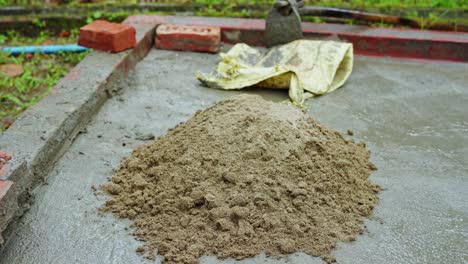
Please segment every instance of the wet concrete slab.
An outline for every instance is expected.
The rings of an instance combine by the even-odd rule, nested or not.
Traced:
[[[356,141],[365,141],[372,152],[372,159],[379,169],[370,178],[386,189],[380,195],[381,200],[372,217],[364,223],[368,230],[354,242],[341,244],[335,252],[339,263],[467,263],[468,256],[468,64],[414,61],[357,57],[355,68],[348,82],[343,88],[332,93],[309,101],[309,112],[319,121],[344,133],[348,128],[353,130]],[[287,92],[255,89],[231,92],[210,89],[200,86],[194,77],[195,73],[211,70],[217,61],[216,55],[152,50],[144,60],[138,64],[121,93],[110,99],[64,155],[50,174],[46,184],[37,189],[36,202],[12,230],[13,234],[0,256],[1,263],[155,263],[144,259],[134,252],[141,243],[132,238],[130,222],[97,212],[106,199],[105,195],[96,195],[92,189],[106,182],[123,157],[128,156],[135,147],[145,142],[135,139],[141,134],[152,133],[156,136],[165,134],[169,128],[190,118],[195,112],[227,97],[242,93],[258,93],[268,100],[279,101],[287,100]],[[259,256],[253,259],[241,261],[228,260],[220,261],[213,257],[203,257],[201,263],[321,263],[320,259],[297,253],[280,260]]]

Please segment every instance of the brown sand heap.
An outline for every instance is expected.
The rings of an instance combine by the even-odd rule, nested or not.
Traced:
[[[329,254],[339,241],[353,241],[362,230],[363,217],[368,216],[378,201],[377,194],[380,188],[369,181],[368,177],[375,167],[369,160],[369,153],[364,144],[356,144],[343,138],[338,132],[323,126],[295,107],[266,101],[258,96],[240,96],[221,102],[197,114],[192,118],[169,131],[167,135],[136,149],[130,157],[124,160],[110,183],[102,188],[113,195],[104,208],[123,218],[134,220],[135,236],[145,242],[145,246],[136,249],[152,259],[155,248],[165,259],[165,263],[198,263],[201,255],[214,255],[219,257],[240,259],[252,257],[262,252],[275,256],[300,251],[315,256],[320,256],[330,262],[335,259]]]

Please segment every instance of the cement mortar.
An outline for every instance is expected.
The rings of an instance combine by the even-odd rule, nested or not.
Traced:
[[[366,221],[367,231],[354,242],[341,244],[334,253],[339,263],[466,263],[468,256],[467,244],[468,214],[468,124],[466,118],[468,110],[468,64],[425,62],[357,57],[355,63],[355,69],[344,88],[309,102],[310,112],[322,123],[345,133],[349,128],[354,131],[353,139],[366,141],[373,154],[372,160],[379,169],[370,178],[385,189],[380,195],[380,202],[375,209],[372,220]],[[130,77],[130,84],[120,96],[116,96],[105,104],[85,133],[78,137],[50,174],[46,186],[39,187],[36,202],[15,228],[13,236],[1,253],[0,263],[152,263],[134,252],[140,244],[131,236],[128,222],[117,220],[109,215],[99,215],[97,209],[105,202],[105,196],[95,196],[90,188],[104,183],[122,158],[129,155],[132,149],[144,142],[135,139],[138,135],[152,133],[156,136],[165,134],[168,129],[216,101],[237,93],[258,93],[268,100],[281,101],[288,98],[285,91],[257,90],[234,92],[214,90],[201,87],[193,76],[197,71],[204,72],[212,68],[217,59],[214,55],[153,50],[136,68],[135,74]],[[238,262],[231,260],[219,261],[212,257],[203,257],[201,263],[285,263],[285,260],[276,260],[261,255],[251,259]],[[319,259],[296,253],[287,258],[286,263],[322,263]]]

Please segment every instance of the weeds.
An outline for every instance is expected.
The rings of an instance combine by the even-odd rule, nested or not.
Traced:
[[[86,23],[88,24],[94,21],[95,20],[100,19],[102,16],[102,12],[100,11],[96,11],[92,13],[90,17],[89,15],[87,19],[86,18]]]
[[[52,54],[48,55],[44,54],[25,54],[17,56],[10,56],[6,53],[0,52],[0,64],[15,64],[22,65],[24,69],[24,73],[20,76],[13,78],[0,73],[0,131],[6,129],[16,117],[26,109],[39,101],[48,94],[59,79],[66,75],[68,71],[86,56],[87,53],[74,53]],[[5,35],[1,35],[0,40],[10,45],[15,45],[20,43],[24,45],[33,45],[42,44],[43,41],[53,39],[57,42],[74,42],[77,32],[72,32],[69,38],[50,37],[46,32],[42,32],[38,38],[29,38],[19,35],[14,32],[9,32]]]

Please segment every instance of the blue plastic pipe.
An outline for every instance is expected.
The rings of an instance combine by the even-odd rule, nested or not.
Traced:
[[[88,48],[75,44],[68,44],[64,45],[55,45],[33,46],[27,46],[7,47],[3,47],[1,48],[3,51],[12,55],[16,55],[28,53],[35,53],[52,54],[62,52],[83,52],[88,50]]]

